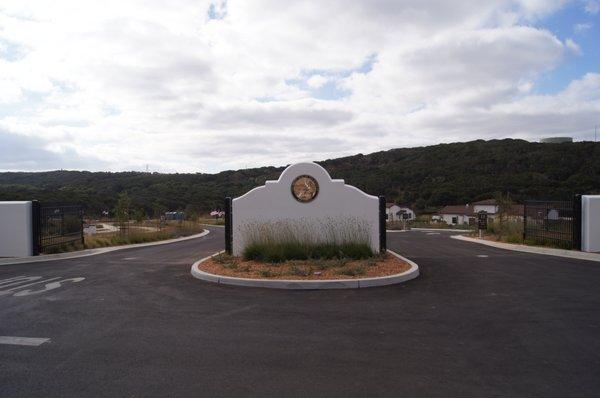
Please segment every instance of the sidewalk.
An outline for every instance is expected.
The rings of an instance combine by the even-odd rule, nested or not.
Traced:
[[[517,251],[535,254],[549,255],[554,256],[577,259],[583,260],[600,262],[600,253],[590,253],[572,250],[557,249],[551,248],[524,245],[490,241],[476,238],[472,238],[462,235],[453,235],[451,238],[463,241],[471,242],[508,250]]]

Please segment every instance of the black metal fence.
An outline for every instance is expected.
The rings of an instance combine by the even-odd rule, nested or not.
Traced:
[[[581,207],[580,196],[578,195],[571,201],[526,201],[524,208],[524,241],[536,244],[546,244],[567,249],[580,249]]]
[[[59,251],[60,247],[71,244],[83,244],[83,206],[77,205],[61,205],[41,204],[37,201],[32,201],[33,244],[33,254],[48,253]]]
[[[226,197],[224,202],[225,214],[225,250],[227,254],[232,254],[232,197]]]

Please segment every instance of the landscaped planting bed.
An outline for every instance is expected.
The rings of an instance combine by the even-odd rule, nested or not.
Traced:
[[[240,256],[236,257],[223,253],[214,256],[198,265],[199,269],[210,274],[232,277],[254,279],[316,280],[373,278],[398,274],[410,269],[412,265],[389,253],[374,253],[370,243],[369,228],[365,223],[355,219],[326,219],[310,223],[305,220],[284,220],[273,222],[247,224],[243,230],[246,245]]]
[[[404,272],[410,269],[410,265],[395,256],[388,254],[378,255],[362,259],[335,258],[325,259],[290,260],[279,262],[263,262],[236,257],[221,253],[199,264],[199,269],[211,274],[250,279],[277,279],[314,280],[371,278],[392,275]]]

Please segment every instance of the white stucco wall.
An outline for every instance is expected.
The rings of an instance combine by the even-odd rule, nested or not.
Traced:
[[[19,257],[32,255],[33,246],[32,239],[31,202],[27,201],[0,201],[0,257]]]
[[[582,234],[581,238],[582,247],[582,251],[591,252],[600,252],[600,195],[582,195]]]
[[[366,224],[370,233],[371,247],[375,252],[379,252],[379,198],[365,193],[355,187],[345,184],[343,179],[332,180],[326,170],[315,163],[299,163],[290,166],[284,170],[277,181],[266,181],[265,185],[255,188],[244,195],[232,200],[232,249],[233,255],[241,255],[245,246],[243,230],[246,225],[256,223],[265,223],[283,220],[296,220],[317,225],[324,220],[336,220],[357,219]],[[303,203],[296,200],[293,196],[291,190],[291,185],[294,179],[301,175],[309,175],[316,179],[319,185],[319,193],[311,202]]]

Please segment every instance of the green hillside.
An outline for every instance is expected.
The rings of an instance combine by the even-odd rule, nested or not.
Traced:
[[[341,178],[370,194],[387,196],[388,200],[411,204],[419,210],[431,210],[442,205],[460,203],[491,197],[500,193],[508,193],[516,202],[528,199],[565,199],[576,193],[600,193],[600,143],[584,142],[557,144],[541,144],[518,140],[506,140],[477,141],[392,150],[328,160],[319,163],[327,169],[333,178]],[[31,173],[0,172],[0,200],[25,200],[36,199],[47,202],[81,203],[86,205],[88,214],[97,214],[104,209],[114,209],[119,193],[127,192],[136,207],[148,214],[154,209],[189,210],[204,212],[221,206],[223,197],[239,195],[269,179],[277,179],[283,168],[264,167],[211,174],[168,174],[133,172],[108,173],[102,172],[58,171]]]

